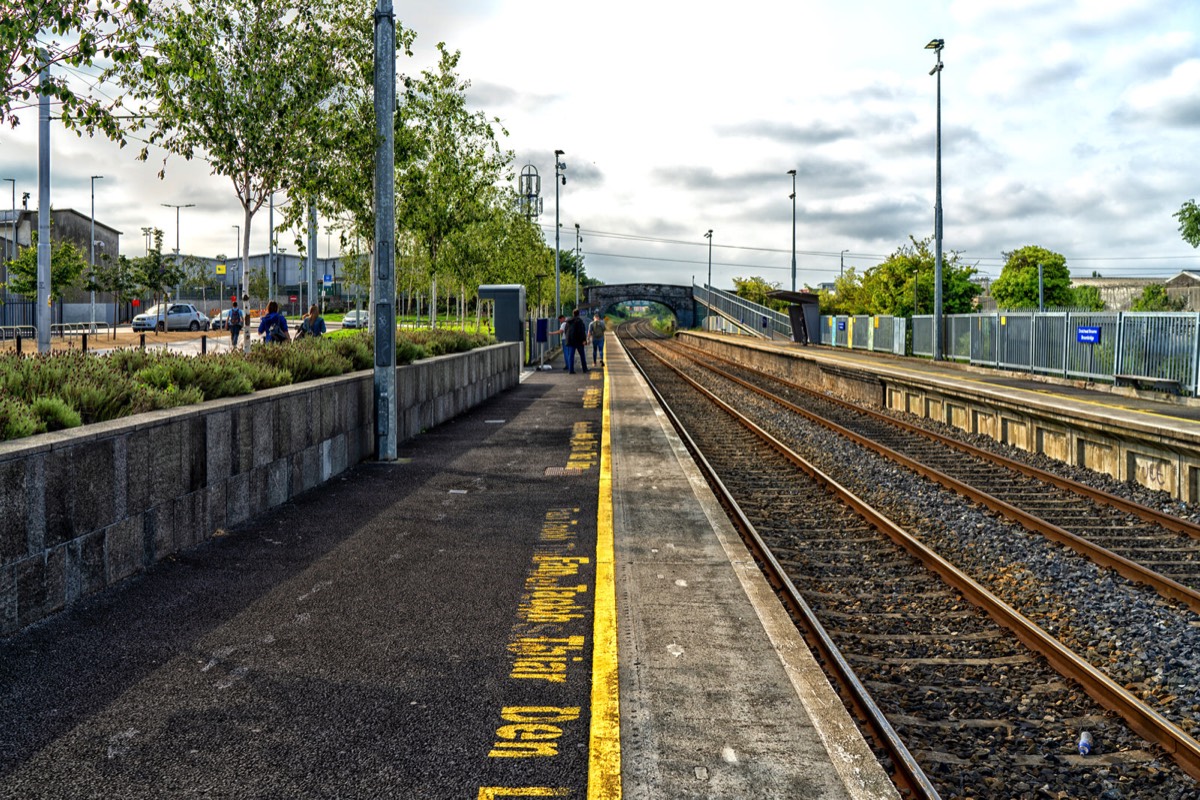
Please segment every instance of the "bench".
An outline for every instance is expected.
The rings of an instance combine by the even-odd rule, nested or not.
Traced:
[[[1164,392],[1179,395],[1183,392],[1180,380],[1166,378],[1155,378],[1144,376],[1121,374],[1115,374],[1114,379],[1114,386],[1130,386],[1136,389]]]

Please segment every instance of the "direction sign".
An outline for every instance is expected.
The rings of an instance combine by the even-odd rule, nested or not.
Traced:
[[[1098,326],[1077,326],[1076,333],[1077,343],[1084,344],[1096,344],[1100,342],[1101,336],[1101,328]]]
[[[326,285],[331,285],[333,281],[333,278],[331,274],[324,274],[323,279],[323,283]]]

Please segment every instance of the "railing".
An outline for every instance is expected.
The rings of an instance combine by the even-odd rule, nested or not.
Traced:
[[[19,337],[23,339],[31,339],[36,338],[36,328],[31,325],[9,325],[5,326],[0,326],[0,340],[12,340]]]
[[[693,298],[705,306],[746,331],[763,338],[773,338],[777,335],[790,340],[792,336],[791,324],[787,315],[725,291],[706,286],[693,285]]]
[[[91,322],[65,323],[51,325],[51,336],[76,336],[84,334],[106,333],[109,332],[109,325],[105,322],[98,322]]]

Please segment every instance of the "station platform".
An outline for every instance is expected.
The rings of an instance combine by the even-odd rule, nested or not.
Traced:
[[[570,375],[560,369],[527,373],[519,387],[401,445],[398,463],[365,463],[259,518],[225,532],[0,643],[0,798],[318,797],[365,798],[872,798],[897,796],[614,337],[606,368]]]

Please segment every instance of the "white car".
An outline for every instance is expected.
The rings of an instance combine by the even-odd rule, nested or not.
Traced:
[[[368,328],[369,321],[367,312],[364,310],[350,310],[343,318],[341,324],[343,329],[361,329]]]
[[[160,305],[151,306],[146,312],[136,315],[131,322],[134,331],[164,330],[164,321],[167,330],[189,330],[193,331],[208,330],[210,326],[209,318],[191,305],[186,303],[171,303],[165,307]]]

